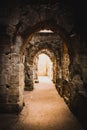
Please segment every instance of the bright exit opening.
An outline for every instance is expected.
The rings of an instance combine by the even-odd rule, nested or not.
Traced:
[[[49,80],[53,80],[53,64],[51,60],[47,55],[42,53],[42,55],[41,53],[38,57],[38,77],[41,79],[42,76],[44,80],[46,76],[47,77],[51,79]]]

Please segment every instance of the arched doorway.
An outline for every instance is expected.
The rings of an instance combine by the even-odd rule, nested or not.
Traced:
[[[36,63],[38,60],[38,55],[42,53],[44,53],[48,55],[51,59],[53,63],[53,82],[54,82],[57,89],[60,94],[64,91],[62,87],[62,84],[60,84],[60,82],[65,81],[69,82],[69,71],[70,59],[68,49],[65,43],[58,34],[54,33],[53,31],[49,31],[49,33],[45,32],[42,29],[41,31],[34,34],[32,38],[28,45],[27,50],[28,51],[26,57],[26,61],[29,65],[27,66],[30,66],[30,72],[27,74],[31,75],[29,76],[29,80],[27,80],[27,83],[29,84],[25,84],[25,89],[27,90],[31,90],[35,87],[34,86],[33,78],[35,78],[34,76],[36,76],[36,81],[37,83],[38,81],[37,77],[38,78],[37,74],[38,66],[37,68]],[[34,72],[36,73],[33,73]]]
[[[52,61],[53,65],[53,74],[52,78],[53,77],[52,79],[55,84],[56,84],[56,78],[57,80],[56,76],[57,78],[56,74],[57,70],[56,72],[57,66],[57,57],[59,57],[59,55],[58,51],[55,51],[54,49],[55,43],[56,45],[55,41],[53,41],[53,42],[51,45],[51,40],[54,40],[54,38],[56,38],[57,45],[58,44],[60,44],[59,41],[59,35],[58,38],[55,34],[51,33],[53,34],[49,33],[38,33],[34,35],[28,45],[27,49],[26,60],[26,64],[28,63],[29,65],[27,66],[32,66],[29,68],[31,68],[30,72],[31,70],[30,75],[32,72],[32,76],[30,80],[29,78],[29,83],[30,81],[31,80],[32,84],[31,86],[28,82],[28,80],[25,82],[29,84],[27,84],[25,86],[27,91],[28,90],[30,86],[30,91],[32,87],[33,90],[33,85],[34,85],[32,81],[33,81],[33,78],[35,78],[35,75],[37,79],[37,72],[38,68],[36,64],[38,61],[38,55],[40,55],[42,53],[47,54],[45,55],[49,56]],[[59,45],[58,46],[57,48],[59,48]],[[26,66],[25,69],[27,68]],[[37,80],[36,82],[38,82]],[[27,75],[27,72],[26,73]]]
[[[57,34],[62,39],[61,42],[62,42],[61,47],[63,49],[58,49],[57,46],[52,48],[51,44],[47,43],[52,51],[55,52],[55,56],[57,60],[56,73],[57,76],[55,82],[56,80],[56,86],[60,91],[60,87],[62,91],[63,90],[61,87],[62,86],[66,84],[66,86],[72,86],[72,93],[73,91],[71,98],[73,98],[75,94],[79,94],[79,90],[83,91],[82,90],[84,85],[82,81],[86,81],[87,77],[86,70],[87,72],[86,65],[86,60],[84,60],[86,52],[85,47],[86,47],[86,43],[82,44],[80,44],[80,39],[78,35],[74,32],[75,30],[74,21],[72,19],[72,12],[69,7],[68,9],[68,4],[63,5],[60,1],[58,3],[51,5],[41,5],[37,6],[37,5],[34,6],[27,4],[19,6],[19,4],[18,3],[17,8],[12,8],[11,17],[7,17],[9,16],[9,13],[5,19],[6,14],[4,14],[1,21],[1,36],[0,43],[1,41],[0,61],[1,65],[0,72],[0,100],[1,98],[0,106],[1,110],[12,111],[17,111],[19,112],[23,107],[23,103],[24,81],[24,68],[25,58],[26,48],[29,43],[34,35],[39,31],[44,29],[48,29]],[[81,67],[80,65],[82,60],[84,62]],[[30,70],[32,68],[31,63],[29,66]],[[82,70],[83,67],[84,75],[83,77]],[[32,78],[32,72],[29,76]],[[85,49],[85,53],[82,55],[84,51]],[[73,100],[71,101],[72,103],[70,104],[73,104]],[[76,91],[74,90],[78,90],[78,92]],[[46,49],[46,45],[45,48],[43,49]],[[69,91],[71,91],[70,88]],[[10,14],[10,9],[9,12]],[[81,50],[82,47],[82,52]],[[79,61],[80,58],[80,63]],[[64,89],[66,88],[65,86]]]
[[[46,62],[44,64],[45,64],[45,71],[46,73],[45,73],[45,75],[48,75],[54,83],[56,83],[56,67],[57,65],[56,64],[57,64],[56,57],[53,52],[47,48],[47,49],[43,49],[37,52],[37,54],[35,55],[33,64],[36,69],[35,71],[36,72],[36,75],[38,74],[38,67],[42,65],[44,61]],[[45,58],[43,59],[43,57],[41,58],[42,62],[41,62],[38,64],[38,60],[40,59],[38,57],[43,54],[46,57],[46,59]],[[35,61],[38,65],[35,67]],[[47,72],[46,72],[46,63],[48,68],[47,68]],[[35,81],[37,78],[35,78]],[[38,66],[38,65],[40,65]],[[39,74],[39,75],[41,75]],[[40,68],[41,69],[41,68]],[[36,76],[37,77],[37,76]]]
[[[42,49],[46,49],[51,50],[52,54],[53,52],[55,56],[54,61],[55,66],[54,70],[54,74],[53,79],[55,83],[56,87],[56,88],[59,87],[58,83],[60,78],[61,81],[63,77],[63,71],[60,70],[63,70],[62,65],[63,65],[62,61],[63,55],[63,53],[67,52],[70,57],[71,52],[69,55],[69,49],[71,48],[67,48],[71,46],[69,46],[69,42],[66,34],[64,30],[63,30],[57,25],[54,26],[53,24],[48,21],[44,21],[43,24],[36,24],[36,27],[32,28],[33,32],[31,31],[29,35],[24,41],[23,43],[22,41],[21,36],[17,36],[15,41],[17,46],[17,44],[17,43],[21,43],[19,44],[21,45],[16,47],[19,48],[17,50],[21,59],[22,64],[24,62],[24,58],[25,56],[25,61],[27,61],[27,64],[28,62],[26,69],[28,66],[29,74],[28,73],[29,80],[28,85],[25,85],[31,87],[28,89],[32,90],[33,88],[33,83],[34,83],[32,79],[33,79],[33,58],[37,52],[41,50]],[[48,39],[50,39],[52,37],[53,37],[53,41],[52,38],[51,41],[49,40],[46,42],[42,42],[45,40],[43,39],[42,41],[38,42],[38,37],[38,31],[43,30],[43,28],[49,30],[53,30],[49,33],[48,34]],[[39,37],[40,41],[42,36],[44,34],[46,35],[46,33],[41,33],[39,32],[40,33]],[[22,88],[22,90],[20,87],[20,91],[22,91],[21,95],[19,95],[23,97],[23,90],[24,84]],[[27,52],[29,56],[30,54],[30,57],[26,58],[26,54]],[[63,43],[64,44],[65,44],[67,49],[64,49]],[[68,71],[69,73],[68,65],[69,67],[69,63],[67,66]],[[35,51],[33,54],[32,47],[34,51],[35,49]],[[68,80],[68,76],[69,76],[68,74],[67,78]],[[34,43],[35,44],[35,48],[34,45]],[[46,38],[45,41],[47,40]],[[39,42],[39,46],[38,45],[38,44]],[[36,46],[38,46],[38,49],[37,47]],[[22,81],[24,82],[23,79]],[[54,46],[53,44],[54,42]],[[40,45],[41,43],[41,47]],[[26,72],[28,72],[27,70]],[[36,30],[33,30],[34,29]],[[21,44],[22,43],[24,44]],[[26,51],[27,50],[29,51]]]
[[[47,76],[51,79],[53,79],[53,75],[52,77],[53,73],[53,69],[51,68],[53,68],[53,64],[49,57],[45,54],[43,54],[43,53],[38,56],[39,57],[38,64],[38,76]]]
[[[37,58],[38,61],[37,61],[37,63],[34,62],[34,67],[35,67],[35,70],[34,70],[34,80],[35,80],[35,82],[37,81],[39,76],[48,76],[50,78],[50,80],[52,80],[53,81],[53,62],[51,61],[50,57],[47,56],[46,54],[42,53],[40,54],[37,57],[35,57],[35,60]],[[35,61],[36,61],[36,60]],[[36,66],[36,67],[35,66]]]
[[[54,53],[57,60],[56,69],[56,74],[55,72],[56,77],[54,83],[55,81],[56,87],[57,85],[58,79],[62,77],[61,64],[62,52],[61,54],[62,50],[60,49],[60,45],[61,45],[61,49],[64,43],[66,44],[68,52],[70,57],[70,62],[71,60],[71,53],[74,51],[69,51],[70,49],[72,50],[70,45],[69,43],[69,39],[67,35],[67,32],[54,21],[56,20],[51,19],[49,20],[43,20],[42,22],[38,22],[30,29],[27,27],[20,35],[17,31],[17,35],[16,33],[13,38],[14,42],[15,43],[11,45],[11,58],[12,56],[11,62],[13,62],[12,66],[11,67],[15,69],[9,69],[13,71],[11,72],[10,73],[11,78],[12,77],[14,82],[12,84],[9,80],[9,84],[11,83],[11,87],[12,86],[15,86],[15,92],[14,96],[18,102],[16,105],[17,105],[17,110],[19,110],[20,111],[23,107],[23,100],[24,84],[24,71],[25,57],[27,45],[30,45],[30,43],[29,43],[32,39],[33,37],[36,33],[37,32],[44,29],[52,30],[52,32],[55,32],[50,34],[55,35],[54,39],[51,42],[51,43],[55,41],[55,43],[54,48],[49,42],[47,43],[49,47],[48,48],[45,42],[45,48],[43,47],[41,47],[41,49],[44,49],[49,48]],[[29,59],[29,67],[31,70],[32,66],[32,59],[33,58]],[[33,75],[32,70],[30,74],[31,75],[29,75],[32,80]],[[33,82],[29,82],[32,86],[33,89]],[[57,41],[55,39],[57,36],[59,41]],[[15,62],[15,57],[17,61],[17,63],[15,63]],[[30,49],[28,53],[31,53],[32,56]],[[14,108],[12,109],[15,109],[14,105],[13,106]],[[57,45],[56,47],[56,43],[58,43]],[[13,97],[13,95],[10,96]],[[16,101],[11,101],[14,102]],[[60,42],[61,44],[59,44]],[[40,51],[40,47],[39,49]],[[12,89],[11,91],[13,91]],[[36,51],[37,53],[37,50]],[[9,60],[8,61],[9,63]],[[14,74],[16,75],[13,75]],[[7,85],[8,87],[8,84]],[[17,96],[18,95],[20,96]]]

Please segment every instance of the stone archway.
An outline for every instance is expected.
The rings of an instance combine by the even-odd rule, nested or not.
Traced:
[[[80,50],[75,48],[78,47],[79,43],[78,37],[76,36],[72,37],[71,33],[74,27],[73,28],[72,19],[72,15],[69,8],[67,7],[63,8],[58,5],[44,6],[45,5],[38,6],[40,7],[27,5],[24,9],[22,6],[20,10],[19,8],[17,15],[18,13],[17,20],[12,19],[8,20],[8,24],[7,24],[3,26],[3,30],[1,34],[2,38],[0,41],[3,44],[1,45],[2,50],[0,50],[1,56],[0,54],[1,61],[0,61],[2,65],[0,74],[1,76],[1,82],[0,86],[1,92],[0,90],[1,97],[0,95],[1,101],[0,106],[1,110],[9,111],[17,111],[19,112],[23,107],[23,101],[24,81],[24,63],[26,48],[29,42],[32,38],[35,33],[42,29],[50,29],[55,33],[62,39],[62,43],[64,43],[60,45],[66,44],[70,60],[70,64],[69,69],[70,73],[69,82],[73,81],[76,75],[78,74],[81,80],[80,80],[82,83],[81,75],[81,71],[80,64],[78,64],[78,58],[79,60],[78,53],[79,55],[78,50]],[[52,48],[52,46],[48,46],[51,47],[54,53],[56,49],[57,60],[58,64],[57,68],[60,70],[62,64],[60,59],[61,59],[63,53],[61,53],[61,49],[56,47]],[[61,75],[58,74],[62,72],[57,71],[57,79],[56,84],[61,76]],[[14,14],[11,16],[15,16],[15,12]],[[65,78],[65,75],[63,75],[63,78]],[[64,69],[63,73],[66,70]],[[14,12],[17,10],[15,10],[14,8]],[[46,49],[46,48],[47,47],[43,48]],[[66,48],[65,51],[66,53]],[[74,86],[76,85],[75,83]]]
[[[48,42],[47,39],[49,37],[42,35],[44,36],[40,36],[41,35],[39,34],[35,34],[37,35],[33,36],[32,40],[30,42],[27,48],[26,61],[28,64],[28,66],[32,66],[30,68],[30,73],[31,71],[30,75],[32,72],[32,76],[30,80],[31,80],[32,84],[32,85],[29,85],[28,80],[26,81],[28,84],[28,88],[25,89],[28,89],[29,87],[33,89],[33,82],[32,83],[33,79],[33,67],[35,66],[33,66],[35,58],[36,57],[41,53],[43,53],[49,56],[51,59],[53,63],[54,68],[53,69],[53,73],[54,71],[53,76],[53,82],[56,83],[56,72],[57,62],[58,52],[56,51],[55,53],[54,50],[51,48],[54,48],[52,47],[56,45],[54,44],[55,45],[51,45],[51,41],[49,38]],[[41,41],[37,42],[37,39],[38,35],[39,37],[40,35],[39,40],[43,39],[42,43]],[[59,36],[58,38],[55,38],[59,40]],[[34,44],[33,42],[33,38],[34,38]],[[27,87],[27,83],[25,86]],[[49,36],[51,37],[53,36],[50,36],[50,33]],[[58,42],[57,40],[56,42]],[[32,42],[33,44],[32,46]],[[37,68],[36,66],[35,68]],[[42,38],[43,37],[45,38]],[[51,38],[52,39],[54,38]],[[59,49],[59,46],[58,47]]]
[[[48,77],[52,82],[53,80],[53,63],[49,56],[48,55],[44,53],[41,53],[37,55],[37,57],[36,55],[34,59],[37,59],[36,63],[35,61],[33,65],[36,66],[33,72],[34,72],[34,76],[35,84],[38,80],[39,82],[39,77],[43,76],[41,77]]]
[[[54,53],[50,50],[47,48],[48,49],[43,49],[38,52],[35,56],[36,57],[37,57],[42,54],[43,54],[47,55],[50,59],[52,63],[52,80],[55,84],[56,82],[56,73],[57,69],[56,71],[57,62],[57,58],[56,58]]]
[[[12,71],[13,69],[12,73],[9,71],[11,75],[10,76],[10,80],[7,79],[7,83],[9,81],[8,85],[6,82],[7,85],[7,89],[9,89],[5,91],[7,92],[7,91],[9,92],[7,96],[8,98],[8,105],[7,109],[6,107],[7,111],[11,112],[9,111],[20,111],[22,109],[23,105],[23,98],[24,82],[24,57],[25,59],[24,55],[26,54],[24,54],[25,44],[23,44],[23,39],[21,35],[16,35],[18,36],[14,37],[14,45],[12,42],[10,46],[11,48],[11,50],[9,54],[11,55],[11,57],[10,62],[8,58],[8,64],[7,68],[12,61],[12,63],[10,67],[12,68]],[[59,45],[57,47],[56,49],[56,45],[54,48],[48,43],[49,47],[47,47],[47,44],[45,48],[43,48],[43,45],[42,48],[43,49],[50,48],[50,46],[52,50],[55,54],[57,57],[58,66],[56,65],[58,69],[59,69],[58,67],[60,63],[59,59],[61,56]],[[52,27],[53,28],[50,24],[48,25],[43,25],[43,29],[45,27],[50,28]],[[30,41],[32,37],[34,33],[30,34],[30,35],[28,39],[28,43],[30,38]],[[11,96],[10,91],[15,91],[14,94],[13,96],[12,94]],[[57,33],[56,31],[57,36],[58,36],[58,40],[60,39],[61,39],[59,35]],[[12,102],[11,103],[10,98],[12,95],[12,100],[13,98]],[[39,27],[38,30],[42,29],[42,27]],[[23,47],[24,46],[23,51],[22,49],[19,49]],[[45,22],[45,24],[48,24],[48,22]],[[13,79],[11,81],[11,79],[13,75]],[[57,77],[55,80],[56,80],[59,78]],[[3,105],[0,107],[4,107],[4,105]],[[55,52],[55,48],[56,50],[56,54]],[[11,87],[8,87],[9,86],[11,85]],[[56,42],[60,43],[58,41]],[[29,75],[32,76],[32,75],[33,74]],[[16,99],[13,99],[14,97]],[[35,31],[36,33],[36,28]],[[28,44],[27,42],[26,45]],[[57,48],[59,48],[58,49],[57,51]],[[59,76],[58,73],[57,75]],[[15,60],[16,57],[16,61]],[[17,61],[17,63],[15,62]],[[16,80],[17,78],[17,82]],[[12,82],[13,80],[13,84]],[[59,50],[59,53],[58,51]]]
[[[68,49],[66,45],[60,37],[59,35],[53,33],[51,34],[44,34],[36,33],[32,38],[30,42],[29,43],[28,48],[27,46],[28,55],[26,56],[28,64],[31,64],[29,65],[31,69],[30,69],[32,74],[33,75],[32,69],[33,71],[33,59],[34,55],[38,54],[42,52],[46,53],[53,61],[54,65],[54,82],[59,93],[61,95],[64,91],[62,87],[63,85],[62,81],[64,80],[68,82],[69,80],[69,68],[70,60],[68,52]],[[32,77],[32,78],[28,80],[31,82],[28,83],[28,87],[25,89],[30,90],[32,90],[33,89],[33,76]],[[32,84],[29,83],[31,83],[32,81]],[[62,84],[59,83],[61,82]],[[56,56],[56,60],[55,58]],[[69,91],[68,93],[70,93]],[[70,89],[69,90],[70,92]]]

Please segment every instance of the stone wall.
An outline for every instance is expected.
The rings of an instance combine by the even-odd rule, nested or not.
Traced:
[[[57,88],[59,85],[58,86],[59,82],[58,84],[59,79],[63,80],[61,79],[69,80],[69,62],[70,64],[69,58],[68,49],[65,49],[64,51],[63,43],[62,39],[59,37],[60,36],[54,33],[41,33],[39,32],[35,34],[32,38],[27,47],[26,59],[27,59],[28,64],[32,64],[33,65],[34,59],[36,57],[40,54],[43,53],[48,55],[52,61],[53,63],[53,81],[55,84]],[[28,70],[33,72],[34,71],[32,66],[32,69],[30,69]],[[33,75],[32,78],[28,79],[31,80],[32,83],[33,79]]]
[[[85,29],[84,22],[87,24],[86,20],[81,19],[79,15],[78,17],[78,12],[82,11],[80,6],[79,10],[78,9],[79,4],[77,3],[78,6],[73,7],[72,3],[68,2],[70,3],[63,2],[59,0],[59,1],[53,4],[38,4],[40,5],[26,3],[25,1],[19,2],[12,1],[8,6],[1,6],[0,11],[0,111],[18,112],[22,109],[23,105],[24,79],[26,80],[26,73],[24,78],[24,58],[23,58],[25,54],[27,45],[28,45],[28,53],[27,66],[26,68],[30,68],[26,71],[28,78],[27,82],[25,81],[26,86],[30,87],[29,89],[33,88],[33,58],[40,50],[47,49],[46,53],[50,56],[48,52],[50,52],[51,56],[55,57],[53,61],[53,79],[55,83],[56,88],[61,96],[63,97],[65,101],[68,105],[70,109],[83,119],[85,115],[86,119],[87,119],[87,76],[87,38],[85,31],[87,32],[87,29]],[[54,36],[46,35],[42,36],[42,34],[38,35],[36,32],[40,31],[42,29],[49,29],[53,31],[55,35]],[[66,44],[67,52],[63,45]],[[70,59],[70,63],[66,62]],[[82,21],[80,20],[84,21],[82,23],[78,23]],[[69,64],[69,70],[67,69]],[[82,16],[84,14],[80,13]],[[75,12],[76,8],[77,12]]]
[[[23,105],[23,97],[24,81],[24,67],[23,63],[21,59],[21,55],[18,53],[19,49],[19,41],[17,37],[16,42],[16,43],[13,47],[13,44],[9,42],[10,43],[6,43],[6,37],[4,42],[4,38],[2,42],[4,43],[0,46],[2,49],[0,51],[0,71],[1,69],[0,74],[0,111],[7,112],[5,111],[10,112],[18,112],[22,109]],[[22,42],[21,40],[20,42]]]
[[[33,90],[34,85],[33,76],[33,65],[28,63],[26,60],[25,65],[25,90]]]

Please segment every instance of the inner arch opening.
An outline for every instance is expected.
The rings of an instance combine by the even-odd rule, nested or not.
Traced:
[[[49,76],[50,78],[58,89],[59,89],[59,80],[69,80],[69,54],[68,49],[66,44],[63,40],[58,34],[54,32],[51,29],[47,28],[43,28],[45,29],[40,29],[38,32],[33,35],[30,41],[28,41],[27,51],[28,55],[26,57],[27,60],[26,60],[29,65],[28,66],[30,70],[25,73],[28,73],[25,80],[26,80],[25,87],[27,86],[28,89],[31,88],[33,89],[34,84],[32,83],[36,82],[40,82],[38,80],[38,76]],[[39,68],[38,67],[38,63],[40,56],[42,53],[46,54],[51,59],[52,63],[48,62],[50,63],[50,67],[49,65],[48,68],[47,68],[44,66],[43,68],[40,63]],[[45,63],[43,58],[40,58],[43,60],[40,62]],[[45,71],[44,73],[40,71],[43,71],[44,71],[45,68]],[[48,71],[51,71],[48,75]],[[41,70],[40,69],[41,66]],[[46,70],[47,69],[47,71]]]
[[[51,60],[46,54],[42,53],[43,54],[38,55],[38,73],[37,71],[39,80],[41,79],[44,80],[45,78],[46,77],[47,77],[51,80],[53,80],[53,62]]]
[[[24,43],[22,47],[25,48],[26,45],[27,54],[28,54],[25,58],[27,63],[25,68],[29,68],[26,70],[25,79],[25,90],[29,90],[29,91],[34,89],[35,88],[34,83],[35,85],[35,82],[39,83],[38,72],[39,69],[36,63],[38,60],[38,56],[39,56],[43,53],[47,55],[51,59],[52,63],[51,68],[52,66],[52,70],[49,77],[51,77],[51,81],[52,79],[54,84],[55,82],[55,85],[54,85],[58,92],[61,96],[64,96],[64,100],[67,96],[69,100],[70,90],[71,89],[65,89],[69,86],[67,86],[69,79],[69,65],[71,61],[70,56],[69,49],[70,49],[68,45],[69,45],[67,37],[65,31],[61,30],[61,28],[52,24],[48,24],[48,21],[46,24],[45,22],[43,26],[39,25],[37,26],[36,24],[36,28],[33,28],[32,26],[32,31],[29,33],[28,34],[29,37],[26,39],[25,37]],[[45,75],[49,76],[48,75],[47,72]],[[66,91],[69,90],[68,92]]]

